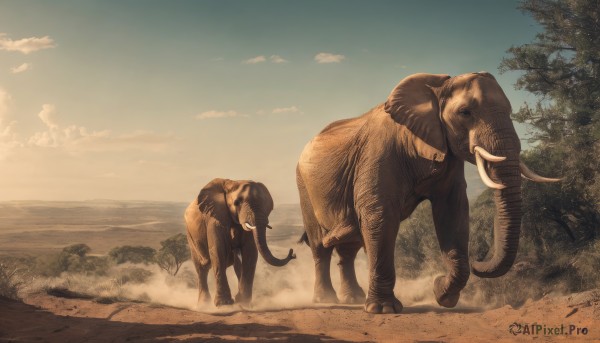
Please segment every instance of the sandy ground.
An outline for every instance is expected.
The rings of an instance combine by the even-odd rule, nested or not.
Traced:
[[[174,340],[195,342],[210,341],[226,341],[359,342],[444,342],[467,341],[476,342],[528,340],[543,341],[600,341],[600,292],[596,291],[567,296],[548,296],[536,302],[529,302],[519,309],[507,307],[485,311],[475,308],[456,308],[450,310],[432,306],[418,306],[406,307],[402,314],[388,315],[371,315],[363,312],[361,307],[337,305],[256,312],[250,311],[234,311],[226,313],[212,314],[146,303],[124,302],[104,304],[92,299],[68,298],[39,294],[29,295],[22,303],[0,298],[0,341],[13,342],[39,341],[56,342],[111,342],[134,341],[169,341]],[[540,325],[540,333],[512,335],[508,327],[513,323]],[[562,335],[544,335],[543,328],[560,328],[562,324],[564,328]],[[580,334],[567,335],[572,324],[580,329]]]

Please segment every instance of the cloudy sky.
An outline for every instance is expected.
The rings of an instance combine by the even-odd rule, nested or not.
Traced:
[[[516,108],[530,97],[513,89],[516,73],[498,74],[497,68],[508,47],[531,41],[539,30],[531,18],[518,11],[514,1],[241,1],[0,1],[0,200],[55,200],[126,199],[188,201],[213,177],[264,181],[277,203],[296,203],[295,164],[304,144],[329,122],[358,115],[383,101],[398,81],[414,72],[458,74],[486,70],[495,74]]]

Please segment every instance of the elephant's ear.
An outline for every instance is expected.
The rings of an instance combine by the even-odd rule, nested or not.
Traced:
[[[272,197],[268,189],[264,184],[260,182],[256,182],[257,186],[261,188],[262,190],[263,197],[263,201],[265,201],[265,204],[264,204],[266,208],[270,208],[272,210],[274,205]]]
[[[233,180],[225,180],[223,187],[225,194],[225,200],[230,213],[232,218],[237,222],[237,211],[235,203],[241,189],[241,183]]]
[[[443,161],[447,152],[447,144],[439,113],[440,112],[439,103],[435,88],[441,87],[445,81],[449,79],[450,75],[420,73],[412,75],[402,80],[394,89],[389,96],[384,107],[386,112],[398,123],[407,127],[414,137],[413,141],[414,147],[418,155],[424,158],[435,161]]]
[[[198,204],[200,212],[221,219],[224,213],[228,212],[228,207],[226,203],[224,184],[229,180],[221,179],[214,179],[205,186],[200,192],[198,196]]]

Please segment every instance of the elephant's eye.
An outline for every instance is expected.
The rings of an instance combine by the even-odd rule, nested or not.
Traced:
[[[458,112],[461,116],[465,116],[466,117],[471,115],[471,112],[467,109],[462,109]]]
[[[240,199],[236,199],[235,201],[234,199],[234,206],[239,206],[240,204]]]

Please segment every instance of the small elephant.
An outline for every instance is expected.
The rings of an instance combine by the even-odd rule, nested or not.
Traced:
[[[184,217],[187,229],[187,236],[193,262],[198,274],[199,293],[198,304],[210,302],[211,298],[207,283],[208,272],[212,265],[216,281],[216,296],[214,300],[215,306],[234,304],[226,276],[226,269],[233,264],[239,283],[239,289],[235,299],[236,303],[249,304],[252,299],[252,290],[258,254],[259,252],[266,262],[274,266],[283,266],[296,257],[291,248],[286,259],[279,259],[273,256],[266,243],[266,229],[270,227],[268,217],[273,208],[273,201],[269,192],[262,183],[244,180],[238,181],[217,178],[208,183],[186,209]]]
[[[297,166],[297,180],[305,230],[303,239],[311,248],[315,264],[314,302],[338,302],[337,296],[332,286],[330,275],[330,262],[333,249],[338,252],[341,278],[340,300],[346,303],[365,302],[365,311],[372,313],[398,313],[403,306],[394,295],[395,278],[394,249],[400,222],[409,216],[421,201],[430,199],[437,236],[448,273],[435,279],[434,291],[437,302],[444,307],[454,307],[470,275],[468,256],[469,211],[464,174],[464,161],[476,164],[483,182],[495,190],[496,214],[494,228],[494,253],[490,260],[472,262],[473,274],[482,277],[498,277],[506,273],[513,264],[518,246],[521,221],[521,176],[539,182],[555,182],[559,180],[541,177],[530,170],[520,161],[520,142],[510,118],[511,104],[495,79],[490,73],[480,72],[451,77],[447,75],[416,74],[403,79],[393,90],[385,103],[375,107],[360,117],[342,120],[330,124],[305,146]],[[367,297],[357,282],[353,261],[362,245],[366,250],[370,275]]]

